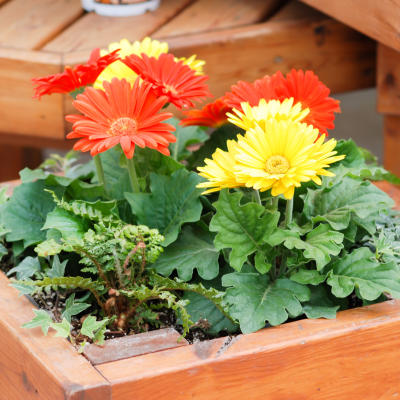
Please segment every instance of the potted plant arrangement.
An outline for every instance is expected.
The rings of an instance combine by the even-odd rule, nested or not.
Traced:
[[[136,358],[122,355],[118,361],[97,365],[101,382],[65,392],[66,398],[99,398],[128,399],[134,391],[136,398],[222,398],[224,394],[235,399],[247,391],[256,399],[269,393],[274,398],[309,398],[327,390],[323,398],[340,399],[353,383],[344,382],[336,362],[333,375],[340,381],[332,391],[327,377],[310,382],[305,377],[330,366],[312,355],[318,347],[325,358],[331,351],[333,363],[341,347],[357,358],[352,339],[356,338],[369,350],[377,340],[384,339],[371,358],[376,362],[397,359],[398,351],[389,355],[388,328],[399,327],[400,305],[392,299],[400,298],[399,242],[400,222],[392,208],[395,202],[369,180],[397,180],[377,165],[372,155],[349,140],[326,139],[340,105],[313,73],[293,70],[285,77],[279,72],[251,83],[239,82],[224,96],[198,110],[188,110],[197,101],[211,97],[202,68],[204,63],[194,57],[178,60],[168,53],[168,45],[145,38],[144,42],[112,44],[108,52],[94,49],[88,62],[55,75],[33,79],[37,97],[54,93],[69,93],[79,114],[66,117],[74,125],[68,139],[78,139],[73,149],[92,154],[92,162],[76,166],[69,160],[48,160],[41,169],[20,171],[22,183],[8,199],[3,189],[0,199],[2,269],[12,278],[11,287],[36,300],[39,308],[14,319],[24,322],[20,331],[38,337],[41,329],[51,343],[58,337],[83,363],[81,354],[119,338],[170,327],[180,330],[179,348]],[[163,110],[170,103],[187,115],[181,122]],[[398,384],[394,377],[380,390],[395,395]],[[303,367],[306,358],[308,367],[289,383],[285,375]],[[48,172],[56,163],[63,174]],[[15,296],[15,290],[7,287],[4,296]],[[373,373],[368,362],[359,371]],[[26,378],[25,391],[35,393]],[[195,152],[187,148],[197,143]],[[193,346],[186,346],[185,336]]]

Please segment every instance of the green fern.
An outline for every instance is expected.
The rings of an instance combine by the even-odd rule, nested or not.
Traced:
[[[103,283],[98,281],[93,281],[89,278],[75,277],[71,277],[51,278],[47,277],[43,280],[27,281],[16,281],[12,284],[21,284],[25,286],[33,286],[37,288],[51,288],[55,289],[59,287],[66,289],[73,288],[71,289],[78,288],[90,290],[100,291],[104,289]]]

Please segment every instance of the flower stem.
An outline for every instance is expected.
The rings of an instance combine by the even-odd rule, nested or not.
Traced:
[[[127,164],[130,180],[132,187],[133,193],[139,193],[140,191],[139,183],[138,180],[134,163],[133,158],[132,159],[128,159],[127,157]]]
[[[274,207],[278,207],[279,199],[279,194],[278,196],[274,196],[273,198],[272,205]]]
[[[287,200],[286,211],[285,219],[284,224],[284,229],[287,229],[288,225],[292,222],[293,210],[293,197],[289,200]],[[290,250],[286,249],[283,251],[282,258],[279,272],[278,279],[284,277],[286,272],[287,264],[287,260],[289,253],[289,251]]]
[[[261,199],[260,197],[259,190],[255,190],[254,193],[256,202],[260,205],[262,205]]]
[[[100,184],[103,184],[104,192],[107,196],[107,189],[104,171],[102,163],[100,156],[100,154],[98,154],[93,157],[94,159],[97,172],[98,178]]]

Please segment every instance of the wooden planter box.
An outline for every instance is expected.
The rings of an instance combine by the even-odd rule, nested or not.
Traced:
[[[340,312],[335,320],[303,320],[265,329],[255,333],[231,338],[221,338],[101,364],[91,365],[84,356],[80,355],[67,340],[53,337],[55,332],[51,330],[46,338],[40,329],[20,329],[21,325],[33,318],[32,305],[26,297],[18,298],[18,291],[8,285],[8,279],[0,272],[0,398],[10,400],[157,400],[182,399],[217,400],[228,399],[233,400],[252,399],[290,400],[311,399],[341,400],[390,399],[400,394],[400,300],[390,301],[371,306]],[[382,188],[396,198],[400,190],[386,183],[379,183]]]

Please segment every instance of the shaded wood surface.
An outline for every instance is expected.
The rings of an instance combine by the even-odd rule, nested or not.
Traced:
[[[257,23],[266,19],[276,11],[279,6],[283,4],[282,0],[203,0],[197,0],[174,18],[159,29],[153,35],[165,38],[175,36],[183,36],[189,34],[212,31]]]
[[[153,12],[148,12],[144,15],[128,17],[107,17],[98,15],[94,13],[88,13],[78,20],[54,39],[44,46],[43,50],[48,51],[65,53],[82,50],[86,50],[90,53],[91,50],[96,47],[107,48],[110,43],[117,42],[126,37],[129,41],[141,40],[145,37],[150,35],[189,4],[193,0],[162,0],[160,8]]]
[[[336,320],[303,320],[263,330],[253,334],[238,336],[228,343],[222,338],[189,346],[96,366],[101,373],[112,385],[113,400],[129,400],[135,392],[135,400],[172,399],[230,399],[234,400],[251,399],[295,399],[320,400],[389,399],[400,391],[400,376],[397,372],[400,367],[400,301],[396,300],[366,307],[340,312]]]
[[[31,320],[34,315],[32,311],[33,305],[24,297],[18,298],[18,291],[8,285],[8,279],[0,272],[0,336],[2,340],[0,348],[0,398],[7,400],[111,400],[111,392],[108,382],[92,367],[88,361],[75,350],[67,340],[53,337],[55,332],[49,332],[46,338],[40,328],[29,329],[20,329],[21,325]]]
[[[386,193],[394,200],[396,204],[395,203],[394,209],[399,210],[400,210],[400,187],[392,184],[386,181],[376,181],[378,182],[373,182],[373,184]]]
[[[400,176],[400,116],[394,115],[385,115],[384,118],[384,167],[391,172],[399,176]]]
[[[305,3],[321,11],[330,16],[376,40],[400,51],[400,0],[302,0]]]

